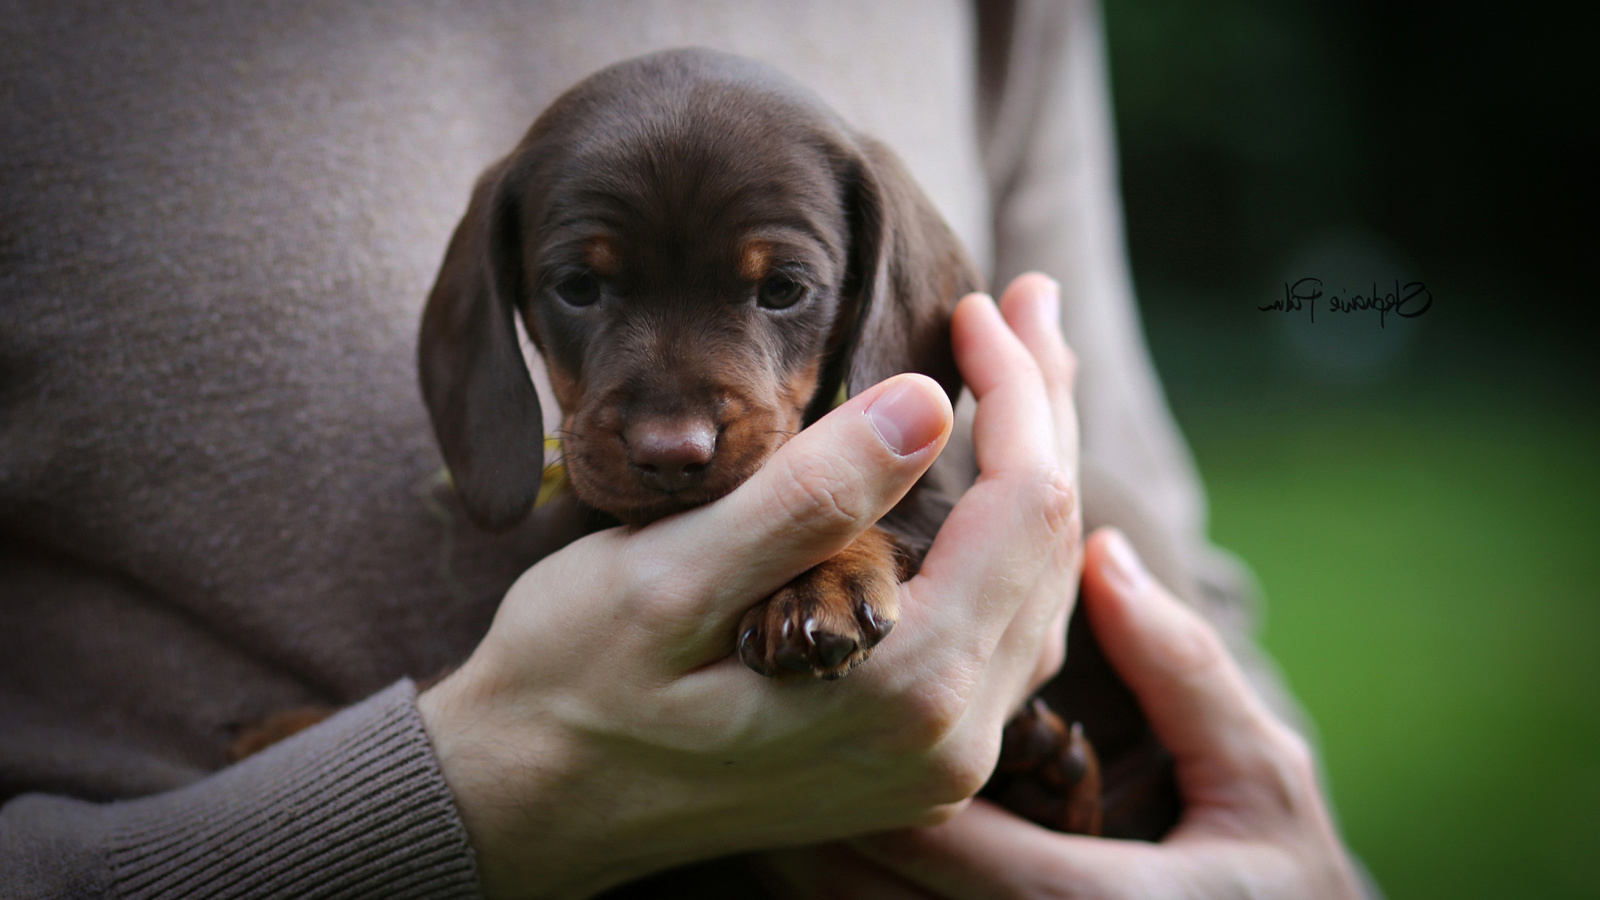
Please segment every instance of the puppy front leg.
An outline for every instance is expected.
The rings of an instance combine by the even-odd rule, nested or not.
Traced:
[[[830,680],[840,678],[869,657],[872,649],[888,634],[898,617],[898,585],[908,566],[892,535],[874,526],[834,557],[801,574],[769,598],[748,611],[740,624],[738,644],[741,661],[758,673],[771,677],[788,673],[805,674]]]

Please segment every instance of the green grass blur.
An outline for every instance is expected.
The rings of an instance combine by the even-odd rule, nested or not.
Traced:
[[[1600,631],[1599,509],[1600,428],[1592,421],[1547,408],[1434,412],[1424,408],[1301,408],[1262,417],[1239,412],[1192,415],[1188,431],[1212,499],[1214,539],[1251,562],[1270,600],[1262,638],[1320,728],[1325,765],[1347,839],[1392,898],[1572,898],[1600,896],[1600,655],[1593,644]]]

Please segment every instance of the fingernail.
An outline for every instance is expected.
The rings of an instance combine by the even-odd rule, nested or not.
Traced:
[[[1040,324],[1050,329],[1060,331],[1060,286],[1058,282],[1046,275],[1045,280],[1045,289],[1042,293],[1041,301],[1037,306],[1037,313],[1040,319]]]
[[[1120,531],[1110,530],[1106,542],[1106,550],[1101,569],[1102,575],[1122,597],[1134,597],[1143,593],[1152,580],[1132,546]]]
[[[896,455],[905,456],[924,448],[938,438],[943,428],[943,418],[939,407],[913,379],[904,378],[891,385],[873,401],[865,413],[882,440]]]

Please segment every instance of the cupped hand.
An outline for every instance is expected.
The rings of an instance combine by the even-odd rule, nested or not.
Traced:
[[[772,681],[751,673],[733,654],[737,622],[745,610],[802,571],[839,551],[892,507],[939,454],[951,430],[951,407],[937,384],[920,376],[898,376],[861,393],[786,444],[755,476],[723,500],[636,530],[615,529],[589,536],[540,562],[512,586],[486,638],[463,666],[418,699],[423,719],[468,831],[488,896],[586,896],[614,883],[680,863],[758,847],[823,841],[871,831],[944,821],[981,786],[995,758],[1002,721],[1062,659],[1061,622],[1080,566],[1076,423],[1071,404],[1072,361],[1056,327],[1054,283],[1035,275],[1012,285],[999,309],[984,296],[967,297],[957,310],[952,330],[957,361],[978,402],[973,432],[981,476],[952,512],[916,578],[901,586],[901,620],[870,662],[839,682]]]
[[[801,896],[840,898],[983,900],[1014,898],[1284,898],[1290,900],[1361,897],[1361,885],[1326,811],[1310,753],[1303,739],[1273,716],[1247,682],[1214,630],[1149,576],[1122,535],[1103,529],[1090,537],[1081,602],[1107,656],[1140,701],[1153,728],[1175,758],[1177,779],[1186,807],[1179,825],[1159,844],[1082,837],[1049,832],[979,800],[941,826],[890,833],[772,859]]]

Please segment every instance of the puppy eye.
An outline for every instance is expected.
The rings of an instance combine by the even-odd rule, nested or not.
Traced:
[[[555,288],[556,293],[565,303],[577,307],[586,307],[592,305],[600,299],[600,283],[593,274],[586,272],[561,281]]]
[[[782,275],[773,274],[766,278],[761,284],[758,290],[758,303],[765,308],[774,309],[784,309],[794,305],[803,295],[805,290],[801,284]]]

